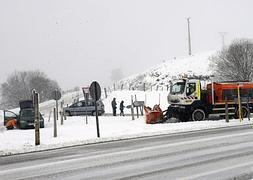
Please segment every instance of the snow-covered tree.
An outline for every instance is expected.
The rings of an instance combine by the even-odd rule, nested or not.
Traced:
[[[39,92],[40,96],[40,101],[42,102],[51,99],[52,91],[56,89],[60,89],[58,83],[55,81],[49,79],[43,72],[37,71],[22,71],[18,72],[16,71],[10,75],[7,79],[7,81],[2,84],[1,85],[1,104],[2,108],[11,108],[18,107],[18,104],[20,100],[24,100],[31,99],[32,91],[34,89],[35,89]]]
[[[235,40],[229,47],[225,48],[219,52],[215,56],[211,57],[212,65],[211,65],[214,71],[214,74],[217,80],[224,81],[252,81],[253,79],[253,42],[249,40],[245,39],[241,39],[239,40]]]

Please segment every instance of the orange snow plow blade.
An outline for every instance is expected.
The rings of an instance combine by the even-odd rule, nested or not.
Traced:
[[[155,105],[153,108],[153,110],[149,107],[144,106],[146,120],[146,124],[152,124],[165,122],[164,121],[163,113],[159,105]]]

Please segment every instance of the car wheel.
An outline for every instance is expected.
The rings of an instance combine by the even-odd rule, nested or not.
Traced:
[[[68,111],[66,111],[65,114],[67,116],[71,116],[70,112]]]
[[[205,112],[201,109],[195,109],[192,113],[192,120],[195,121],[201,121],[205,119]]]
[[[44,124],[43,122],[40,126],[40,128],[44,128]]]

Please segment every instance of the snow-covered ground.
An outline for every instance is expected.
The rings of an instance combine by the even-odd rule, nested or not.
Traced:
[[[167,60],[162,63],[150,68],[145,71],[125,78],[116,83],[116,89],[121,89],[123,84],[123,89],[127,89],[132,88],[141,90],[144,88],[143,85],[145,82],[145,88],[149,90],[151,85],[155,90],[158,85],[159,89],[165,89],[171,80],[179,78],[183,76],[193,77],[196,76],[208,76],[212,75],[212,71],[210,67],[210,57],[217,53],[214,51],[199,53],[189,56],[181,57],[177,57]]]
[[[59,119],[57,123],[57,137],[53,137],[53,120],[48,121],[48,114],[54,103],[54,101],[50,102],[48,102],[41,105],[45,114],[45,128],[40,129],[40,141],[41,145],[35,147],[35,133],[34,129],[26,130],[22,130],[16,129],[7,131],[3,125],[2,112],[0,112],[0,155],[5,155],[47,149],[83,144],[122,139],[145,136],[149,136],[161,134],[166,134],[197,130],[246,124],[253,123],[245,119],[242,123],[237,120],[232,120],[228,123],[223,120],[213,120],[198,122],[170,123],[158,124],[145,124],[145,116],[142,116],[137,119],[133,120],[131,116],[127,116],[123,117],[119,116],[114,117],[112,116],[99,116],[100,138],[97,138],[96,125],[95,117],[89,116],[88,119],[88,123],[87,125],[85,116],[73,117],[67,117],[62,126]],[[159,98],[162,109],[167,107],[166,97],[168,92],[164,91],[152,91],[147,92],[139,91],[116,91],[108,95],[108,99],[104,99],[106,113],[111,113],[111,106],[110,104],[113,97],[115,97],[119,106],[120,100],[124,100],[126,105],[130,104],[131,96],[137,96],[137,100],[145,101],[148,106],[152,106],[159,103]],[[126,109],[126,113],[130,113],[130,110]],[[65,98],[70,98],[66,96]]]
[[[166,88],[170,80],[183,74],[192,75],[198,75],[207,76],[211,74],[209,70],[209,57],[216,52],[208,52],[182,58],[175,58],[153,67],[142,73],[126,78],[118,83],[119,86],[124,85],[124,89],[129,89],[128,86],[133,87],[136,89],[142,89],[136,87],[143,86],[143,83],[148,83],[150,86],[161,85],[166,87],[159,90],[165,91],[153,91],[148,87],[149,91],[130,91],[126,90],[109,92],[107,99],[103,93],[101,98],[105,105],[105,116],[99,116],[100,130],[101,137],[97,139],[95,117],[88,117],[88,123],[87,125],[85,116],[79,117],[69,117],[64,121],[64,125],[60,125],[60,120],[58,120],[58,136],[53,138],[53,119],[49,120],[49,115],[55,105],[55,101],[51,100],[40,104],[40,111],[44,114],[45,122],[45,128],[40,130],[41,141],[41,145],[35,147],[35,133],[34,129],[26,130],[22,130],[16,129],[7,131],[3,124],[3,114],[0,110],[0,155],[26,152],[74,145],[91,143],[121,139],[161,134],[166,134],[189,131],[246,124],[251,124],[251,121],[245,120],[242,123],[237,120],[232,120],[228,123],[223,120],[208,120],[200,122],[169,123],[159,124],[154,124],[150,125],[145,123],[145,116],[141,116],[133,121],[130,115],[130,109],[124,109],[127,116],[123,117],[118,116],[114,117],[109,115],[112,114],[111,101],[115,97],[119,108],[120,101],[124,100],[124,106],[131,105],[131,98],[136,99],[139,101],[144,101],[146,106],[152,107],[156,104],[160,104],[161,110],[166,110],[168,106],[167,99],[168,92]],[[83,97],[82,92],[72,92],[61,97],[65,104],[71,104],[78,96],[81,100]],[[15,109],[16,113],[20,109]]]

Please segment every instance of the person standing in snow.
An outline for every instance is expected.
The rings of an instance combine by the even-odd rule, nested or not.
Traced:
[[[124,107],[124,101],[122,100],[120,104],[120,116],[124,116],[124,109],[125,105]]]
[[[111,103],[113,112],[113,116],[116,116],[116,111],[117,107],[116,98],[113,98],[113,99]]]

